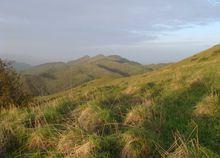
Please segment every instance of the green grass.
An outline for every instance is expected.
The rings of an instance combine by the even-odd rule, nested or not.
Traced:
[[[22,72],[26,89],[31,93],[35,95],[39,95],[41,96],[47,94],[51,94],[65,90],[69,89],[87,82],[106,76],[110,77],[111,79],[128,76],[145,72],[146,71],[152,71],[152,69],[148,69],[147,66],[142,65],[138,63],[122,58],[118,56],[104,56],[101,55],[93,57],[87,57],[81,58],[77,60],[66,63],[59,62],[57,63],[50,63],[37,66],[33,67]]]
[[[218,158],[220,154],[220,46],[217,46],[172,65],[167,66],[157,70],[134,76],[112,80],[108,78],[104,78],[85,83],[72,89],[49,96],[41,97],[37,98],[35,103],[29,107],[5,109],[1,109],[0,116],[0,155],[4,157],[26,157],[30,158],[51,157],[76,157],[80,155],[80,157],[103,158],[136,158],[153,157],[158,158],[162,156],[169,158],[179,158],[181,153],[182,157],[203,158]]]

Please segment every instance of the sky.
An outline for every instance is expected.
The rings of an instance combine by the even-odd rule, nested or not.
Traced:
[[[181,59],[220,43],[220,0],[0,0],[0,58],[6,58],[35,65],[46,62],[59,61],[69,61],[87,55],[93,56],[99,54],[109,55],[114,54],[120,55],[126,58],[146,64],[153,63],[177,61]]]

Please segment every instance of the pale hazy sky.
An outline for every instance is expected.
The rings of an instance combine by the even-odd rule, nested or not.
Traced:
[[[115,54],[144,63],[149,63],[175,61],[185,57],[216,44],[220,43],[220,0],[0,0],[0,57],[5,57],[35,64],[51,61],[65,61],[75,59],[84,55],[107,54],[105,55]]]

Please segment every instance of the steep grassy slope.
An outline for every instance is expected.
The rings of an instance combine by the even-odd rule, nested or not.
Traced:
[[[114,78],[121,77],[125,77],[143,72],[149,70],[149,69],[145,67],[138,63],[130,61],[119,56],[109,56],[107,57],[103,55],[97,55],[99,56],[92,57],[86,56],[77,60],[66,63],[59,62],[57,63],[50,63],[37,66],[27,70],[23,72],[24,76],[24,80],[29,90],[32,90],[33,94],[42,95],[62,91],[89,81],[106,76]],[[33,77],[39,78],[39,84],[47,90],[42,92],[42,88],[37,91],[31,87],[38,87],[35,82],[31,82]]]
[[[220,46],[216,46],[203,52],[172,65],[167,66],[158,70],[135,76],[110,80],[107,78],[98,79],[84,84],[64,92],[45,97],[37,98],[37,103],[33,104],[32,107],[22,108],[2,109],[0,116],[0,153],[6,157],[62,157],[123,158],[163,157],[168,158],[219,158],[220,152],[220,52]]]

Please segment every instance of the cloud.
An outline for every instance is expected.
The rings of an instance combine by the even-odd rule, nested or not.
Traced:
[[[213,5],[220,5],[220,0],[207,0]]]
[[[220,21],[220,8],[219,1],[215,0],[156,0],[152,1],[144,0],[62,0],[15,0],[11,1],[5,0],[0,0],[0,51],[11,53],[18,53],[27,50],[31,53],[42,52],[49,57],[53,57],[54,53],[58,55],[62,49],[69,52],[81,53],[85,51],[87,47],[100,47],[108,45],[120,45],[126,47],[147,41],[153,41],[158,40],[163,36],[175,31],[196,26],[197,25],[201,26]]]

